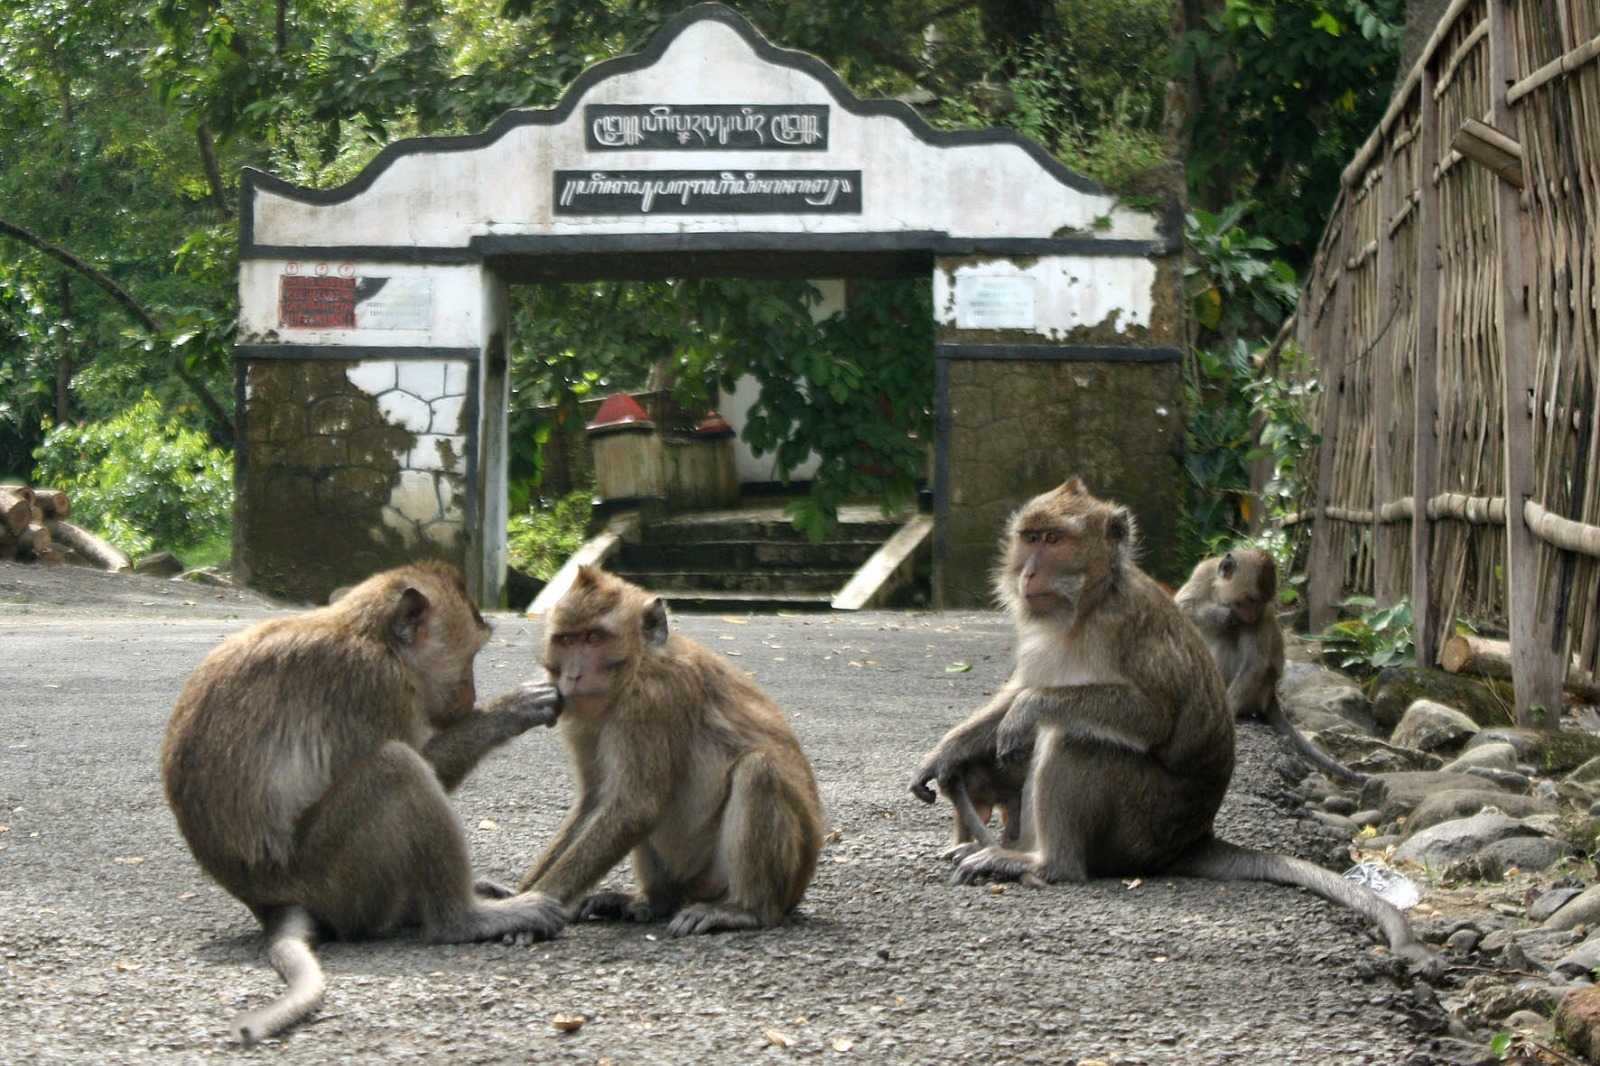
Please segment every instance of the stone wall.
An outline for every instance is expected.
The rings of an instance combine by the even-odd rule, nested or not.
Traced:
[[[471,408],[471,373],[466,362],[430,360],[370,360],[361,362],[272,359],[244,363],[246,445],[241,456],[238,507],[252,518],[236,524],[236,565],[243,579],[254,587],[293,600],[323,602],[330,590],[423,555],[463,563]]]
[[[1142,566],[1169,583],[1183,579],[1174,566],[1178,515],[1184,490],[1181,457],[1184,430],[1181,371],[1179,363],[1083,362],[1060,360],[951,360],[949,367],[949,506],[944,533],[943,593],[946,606],[975,606],[990,602],[990,576],[1003,523],[1020,502],[1079,474],[1094,493],[1127,504],[1137,516],[1143,541]]]

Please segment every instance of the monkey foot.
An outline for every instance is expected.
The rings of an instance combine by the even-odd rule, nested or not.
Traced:
[[[656,920],[658,916],[647,900],[629,893],[614,891],[607,891],[592,894],[583,900],[577,912],[576,921],[602,920],[620,920],[639,923],[648,923]]]
[[[707,904],[691,904],[678,912],[667,926],[670,936],[678,937],[724,931],[750,930],[760,928],[762,924],[756,915],[748,911],[726,906]]]
[[[1020,881],[1035,887],[1043,886],[1044,880],[1037,874],[1035,857],[1030,854],[1010,851],[998,848],[984,848],[962,860],[954,875],[955,883],[974,884],[985,878],[996,881]]]
[[[485,878],[480,878],[475,881],[473,888],[474,895],[479,899],[496,900],[509,898],[515,894],[515,890],[504,883]]]
[[[959,864],[982,849],[982,845],[975,842],[967,842],[949,847],[940,853],[939,859]]]

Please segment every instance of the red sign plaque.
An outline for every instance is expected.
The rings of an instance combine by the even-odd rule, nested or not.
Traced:
[[[285,275],[280,278],[279,319],[281,327],[307,329],[330,328],[352,329],[356,327],[355,314],[357,278],[351,277]]]

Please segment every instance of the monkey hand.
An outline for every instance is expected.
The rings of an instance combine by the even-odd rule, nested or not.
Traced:
[[[544,682],[527,681],[510,692],[496,698],[491,705],[491,711],[514,716],[524,730],[555,724],[561,711],[562,697],[555,685]]]

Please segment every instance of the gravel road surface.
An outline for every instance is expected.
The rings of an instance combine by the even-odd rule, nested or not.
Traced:
[[[329,997],[313,1023],[248,1051],[226,1039],[227,1019],[279,992],[248,911],[198,874],[164,805],[156,764],[161,731],[185,676],[222,637],[273,610],[253,596],[142,578],[60,575],[0,562],[0,1063],[193,1061],[697,1064],[815,1060],[899,1063],[1431,1063],[1441,1018],[1425,994],[1396,983],[1360,923],[1314,898],[1280,887],[1159,879],[1043,889],[950,886],[938,854],[947,836],[948,806],[923,807],[905,789],[921,753],[1000,684],[1010,658],[1010,626],[990,613],[765,616],[678,615],[676,625],[749,670],[789,713],[817,769],[833,836],[800,914],[779,930],[670,941],[655,927],[587,923],[544,945],[428,947],[405,941],[322,945]],[[572,792],[557,736],[538,730],[491,756],[455,797],[481,874],[513,881],[554,830]],[[1239,771],[1220,823],[1229,839],[1325,859],[1338,843],[1278,804],[1277,743],[1265,727],[1242,728]],[[533,675],[538,624],[504,615],[478,663],[479,694],[487,697]],[[557,1013],[585,1016],[581,1030],[562,1035],[549,1024]]]

